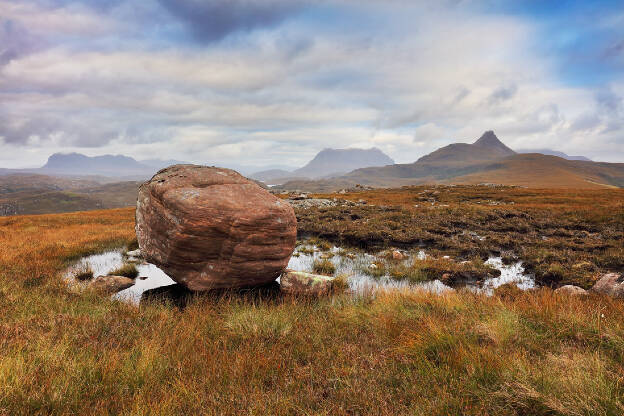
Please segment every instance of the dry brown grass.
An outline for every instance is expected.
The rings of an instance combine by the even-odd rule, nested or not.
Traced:
[[[493,415],[619,415],[624,412],[624,322],[624,302],[601,297],[573,298],[556,296],[550,289],[490,298],[463,292],[441,296],[424,293],[389,293],[376,297],[339,295],[325,299],[263,298],[234,295],[217,297],[197,296],[183,309],[153,302],[137,308],[93,292],[74,293],[66,288],[59,275],[69,260],[133,240],[133,210],[123,209],[97,212],[4,218],[0,223],[0,414],[254,414]]]

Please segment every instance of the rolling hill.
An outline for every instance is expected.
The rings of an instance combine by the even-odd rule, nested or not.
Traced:
[[[519,149],[515,151],[518,153],[537,153],[545,155],[557,156],[569,160],[592,161],[591,159],[584,156],[570,156],[563,152],[555,150],[549,149]]]
[[[481,166],[480,171],[446,180],[447,183],[464,184],[476,184],[486,182],[508,185],[518,185],[530,187],[553,188],[595,188],[624,187],[624,163],[605,163],[563,159],[559,157],[534,153],[535,154],[518,154],[491,164]]]
[[[135,204],[138,190],[140,183],[132,181],[103,184],[93,181],[72,179],[42,175],[24,174],[13,174],[11,175],[0,176],[0,216],[27,214],[57,213],[131,206]]]

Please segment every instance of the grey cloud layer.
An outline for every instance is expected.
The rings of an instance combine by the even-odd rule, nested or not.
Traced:
[[[59,4],[54,8],[11,2],[12,21],[37,29],[37,33],[71,38],[37,48],[21,41],[28,33],[10,33],[14,52],[0,69],[0,164],[18,158],[44,160],[51,151],[83,150],[87,153],[124,153],[140,157],[158,157],[217,163],[225,160],[243,163],[301,164],[323,147],[378,146],[400,162],[410,162],[429,151],[453,141],[471,140],[491,128],[511,147],[548,147],[609,160],[622,160],[624,78],[598,88],[560,85],[550,60],[532,54],[533,26],[525,20],[499,16],[483,16],[454,9],[444,12],[399,4],[367,5],[369,12],[394,23],[391,33],[364,28],[314,30],[299,17],[302,3],[247,1],[160,1],[167,11],[158,16],[158,30],[170,30],[181,22],[202,41],[155,47],[163,33],[139,34],[134,21],[114,20],[113,16],[132,16],[131,3],[115,2],[104,9]],[[152,14],[159,10],[148,3],[142,3]],[[233,32],[241,35],[219,42]],[[76,46],[76,37],[87,43]],[[266,30],[246,32],[261,27]]]
[[[188,27],[197,39],[203,42],[211,42],[219,40],[234,32],[249,30],[261,27],[271,26],[280,22],[303,6],[298,0],[232,0],[228,1],[218,0],[158,0],[161,4]]]

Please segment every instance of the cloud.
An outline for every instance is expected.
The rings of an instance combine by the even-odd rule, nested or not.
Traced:
[[[31,34],[21,25],[17,22],[10,20],[0,20],[0,66],[4,65],[13,60],[41,49],[44,43],[42,39]]]
[[[281,22],[301,8],[304,4],[296,0],[159,0],[162,5],[174,16],[186,25],[198,41],[208,43],[220,40],[232,33],[266,27],[271,27]]]
[[[516,85],[514,84],[507,86],[502,86],[493,91],[489,96],[488,101],[490,105],[494,105],[499,103],[510,99],[516,94],[518,89]]]
[[[622,107],[623,103],[623,99],[612,91],[610,90],[601,90],[596,93],[595,98],[598,106],[601,110],[606,111],[612,113],[618,112]]]
[[[620,75],[606,84],[566,84],[558,72],[559,58],[534,52],[541,35],[532,21],[516,16],[478,13],[468,7],[444,4],[429,7],[418,2],[396,2],[333,0],[306,4],[281,1],[177,2],[162,0],[112,3],[104,8],[70,2],[0,2],[16,26],[0,34],[11,57],[0,68],[0,154],[9,154],[26,166],[45,158],[54,151],[82,151],[89,154],[123,153],[139,157],[164,157],[203,163],[278,164],[302,165],[323,147],[379,147],[400,163],[412,162],[424,154],[454,141],[472,142],[490,128],[511,147],[550,147],[570,153],[617,161],[622,159],[624,77]],[[188,42],[189,30],[201,41]]]

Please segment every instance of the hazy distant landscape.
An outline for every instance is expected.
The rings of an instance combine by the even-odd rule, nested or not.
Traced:
[[[544,154],[537,151],[515,152],[498,139],[490,130],[472,144],[451,144],[423,157],[411,164],[396,164],[378,149],[323,149],[304,167],[290,171],[277,169],[252,172],[249,177],[271,186],[274,191],[330,192],[362,186],[371,187],[393,187],[424,184],[481,184],[485,183],[543,188],[599,189],[624,187],[624,163],[600,163],[547,150]],[[170,165],[187,163],[174,160],[155,160],[139,162],[127,156],[109,156],[89,157],[78,154],[53,154],[42,168],[25,171],[5,169],[0,176],[0,215],[31,214],[77,211],[134,206],[139,184],[150,178],[160,169]]]

